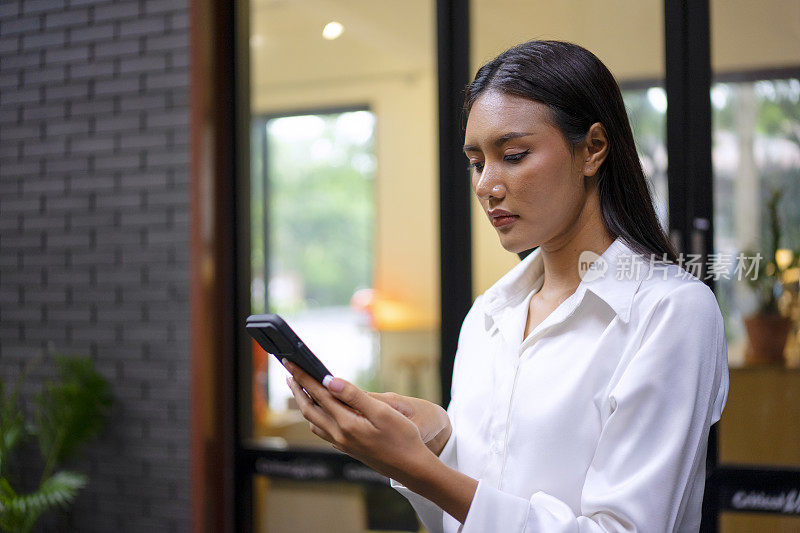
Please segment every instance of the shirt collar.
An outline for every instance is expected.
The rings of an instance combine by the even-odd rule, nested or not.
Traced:
[[[601,276],[591,275],[598,271],[591,270],[584,275],[576,291],[580,293],[589,290],[605,302],[625,323],[629,321],[633,298],[646,272],[647,266],[640,255],[634,252],[619,235],[594,264],[599,266],[603,261],[607,266]],[[495,315],[506,307],[518,304],[533,290],[540,288],[543,281],[544,266],[541,256],[541,248],[537,248],[501,278],[485,292],[482,304],[483,310],[487,317],[487,328],[494,319]]]

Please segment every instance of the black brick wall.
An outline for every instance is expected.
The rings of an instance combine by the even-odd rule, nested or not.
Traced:
[[[188,9],[186,0],[93,1],[89,0],[0,0],[0,375],[13,380],[25,363],[48,349],[63,353],[90,355],[114,387],[117,404],[107,433],[74,466],[89,474],[90,483],[77,500],[72,516],[43,521],[42,530],[109,531],[188,531],[189,523],[188,199]],[[28,394],[50,373],[40,364],[29,377]]]

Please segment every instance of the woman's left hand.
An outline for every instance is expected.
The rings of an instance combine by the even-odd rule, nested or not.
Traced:
[[[327,389],[299,367],[285,360],[284,365],[293,376],[286,378],[303,416],[309,421],[312,432],[330,443],[337,449],[357,459],[374,470],[402,483],[420,469],[424,469],[425,462],[436,458],[423,441],[416,425],[402,414],[385,403],[372,397],[354,385],[340,378],[334,378]]]

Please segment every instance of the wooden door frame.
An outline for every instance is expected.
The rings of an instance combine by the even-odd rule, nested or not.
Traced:
[[[251,502],[237,496],[246,477],[241,474],[241,461],[235,452],[242,433],[241,419],[247,419],[239,400],[249,393],[248,380],[242,378],[242,352],[249,348],[243,329],[245,306],[241,302],[249,302],[248,274],[239,258],[249,251],[249,226],[247,222],[248,176],[249,147],[247,126],[249,110],[249,74],[248,31],[237,31],[248,27],[249,3],[232,0],[190,0],[189,5],[190,31],[190,255],[191,487],[191,520],[193,532],[240,532],[240,523]]]

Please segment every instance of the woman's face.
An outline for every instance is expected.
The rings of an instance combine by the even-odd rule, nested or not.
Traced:
[[[538,246],[568,232],[575,224],[586,202],[587,194],[583,173],[586,154],[581,145],[576,146],[574,158],[568,144],[559,131],[549,120],[549,109],[539,102],[493,90],[486,90],[474,103],[469,114],[466,129],[464,151],[470,162],[471,181],[473,189],[499,236],[502,245],[506,250],[516,253]],[[511,216],[499,216],[507,213]]]

